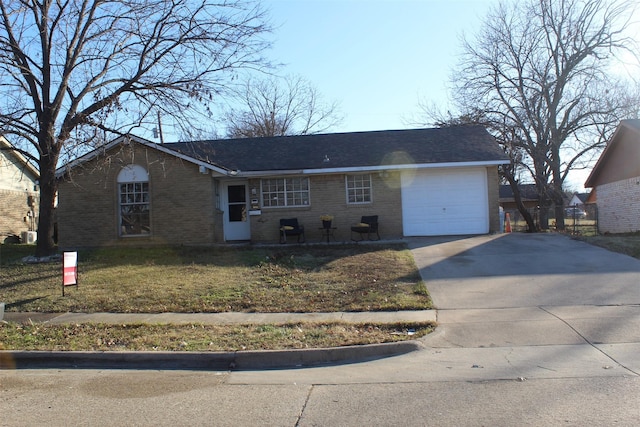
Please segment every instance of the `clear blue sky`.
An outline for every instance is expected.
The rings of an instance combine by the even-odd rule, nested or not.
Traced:
[[[267,55],[274,61],[284,63],[280,73],[300,75],[309,80],[325,98],[339,102],[345,119],[341,125],[331,131],[342,132],[397,129],[412,127],[404,122],[418,111],[418,102],[421,98],[430,100],[446,108],[449,75],[460,51],[460,37],[462,33],[474,34],[494,0],[265,0],[264,5],[270,9],[274,27],[274,47]]]
[[[264,6],[270,9],[273,23],[276,27],[273,48],[267,55],[274,61],[284,63],[279,74],[296,74],[308,79],[325,98],[340,102],[344,123],[330,131],[343,132],[402,129],[416,126],[408,122],[419,113],[418,103],[420,99],[435,103],[443,111],[447,110],[449,77],[461,51],[461,35],[473,38],[491,7],[497,4],[499,0],[264,0]],[[576,171],[571,173],[566,183],[569,188],[581,191],[589,171]]]

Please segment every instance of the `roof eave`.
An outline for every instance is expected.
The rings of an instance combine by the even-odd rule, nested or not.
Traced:
[[[222,175],[227,175],[233,172],[228,169],[222,168],[207,162],[202,161],[165,147],[134,135],[129,135],[125,136],[121,136],[102,146],[80,157],[71,161],[57,169],[55,174],[56,178],[60,178],[66,173],[76,167],[93,159],[101,154],[106,152],[115,146],[122,144],[127,144],[131,141],[155,149],[164,153],[181,159],[187,161],[212,172]]]
[[[609,156],[613,146],[618,144],[614,141],[617,141],[620,135],[628,130],[638,132],[639,129],[626,120],[622,120],[614,132],[609,142],[601,154],[586,180],[584,184],[584,188],[593,188],[598,185],[597,180],[602,168],[606,165],[606,160]]]
[[[386,170],[399,170],[422,169],[445,168],[480,167],[497,166],[510,163],[510,160],[503,160],[463,162],[429,163],[411,164],[380,165],[376,166],[349,167],[327,168],[313,168],[303,169],[281,170],[245,171],[234,171],[228,174],[237,177],[250,177],[271,176],[294,175],[313,175],[330,174],[347,173],[374,172]]]

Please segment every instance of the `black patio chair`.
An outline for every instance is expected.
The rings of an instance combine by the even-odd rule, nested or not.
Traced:
[[[280,226],[279,230],[280,238],[280,243],[285,244],[287,241],[287,236],[297,236],[297,243],[304,243],[305,239],[304,226],[298,223],[297,218],[289,218],[287,219],[280,219]]]
[[[378,215],[374,215],[370,216],[361,216],[361,222],[357,224],[351,225],[351,241],[360,241],[364,240],[365,234],[368,240],[380,240],[380,236],[378,230]],[[358,233],[361,238],[358,240],[354,239],[354,233]],[[373,239],[372,237],[374,234],[377,238]]]

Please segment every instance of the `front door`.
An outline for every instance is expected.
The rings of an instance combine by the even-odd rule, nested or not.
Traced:
[[[250,240],[250,225],[248,213],[249,208],[248,201],[248,196],[247,183],[230,182],[223,185],[224,233],[225,241],[244,240]]]

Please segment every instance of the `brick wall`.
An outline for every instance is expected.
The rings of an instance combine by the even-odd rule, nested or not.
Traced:
[[[623,233],[640,231],[640,176],[628,179],[614,182],[597,186],[596,190],[598,211],[598,220],[599,232],[604,233]]]
[[[200,174],[197,166],[151,148],[132,143],[116,147],[106,155],[100,156],[74,169],[70,177],[60,182],[57,214],[58,222],[59,246],[63,248],[110,245],[197,244],[223,243],[222,211],[216,208],[215,183],[210,174]],[[261,215],[249,215],[252,242],[279,242],[279,219],[295,217],[305,226],[307,242],[321,241],[322,237],[320,216],[326,214],[334,216],[333,226],[337,228],[335,235],[337,241],[350,241],[350,227],[364,215],[379,215],[379,233],[383,239],[395,239],[403,236],[400,172],[372,173],[372,203],[356,205],[347,204],[345,174],[310,176],[310,206],[294,208],[261,208]],[[151,233],[147,236],[119,236],[118,192],[117,177],[122,168],[131,164],[141,165],[149,174],[150,210]],[[490,231],[499,230],[498,202],[498,179],[496,167],[487,168],[490,217]],[[260,179],[249,179],[250,198],[260,198]]]
[[[23,191],[16,191],[0,189],[0,238],[2,242],[7,235],[16,235],[20,236],[22,231],[29,231],[29,223],[24,220],[30,209],[27,202],[28,196],[33,196],[35,204],[33,209],[36,216],[34,220],[35,227],[37,227],[38,204],[39,196],[37,193],[30,193]]]
[[[332,225],[337,228],[335,235],[337,241],[350,241],[350,225],[360,221],[362,215],[379,215],[380,234],[383,239],[395,239],[403,237],[402,211],[402,203],[399,171],[384,174],[372,173],[373,203],[361,205],[350,205],[346,203],[345,175],[327,175],[310,177],[310,187],[311,201],[309,207],[291,208],[261,208],[262,215],[251,216],[251,226],[252,240],[256,242],[277,242],[279,237],[278,232],[280,218],[297,217],[300,223],[304,225],[307,239],[311,241],[320,241],[322,237],[320,215],[327,214],[335,216]],[[487,167],[487,176],[489,219],[489,227],[491,234],[500,231],[499,206],[499,180],[497,167]],[[255,188],[258,194],[260,190],[260,179],[250,180],[249,187]]]
[[[259,242],[278,242],[279,219],[295,217],[305,226],[305,234],[308,242],[321,241],[322,236],[320,215],[326,214],[334,216],[332,226],[336,227],[335,236],[337,241],[350,241],[350,225],[360,222],[362,215],[379,215],[379,231],[382,239],[402,238],[402,227],[400,181],[400,173],[393,173],[386,177],[382,177],[377,173],[372,173],[372,203],[357,205],[347,204],[346,197],[345,174],[310,176],[310,206],[295,208],[261,208],[261,215],[250,216],[251,224],[252,241]],[[250,180],[249,187],[257,189],[258,195],[260,190],[260,179]]]
[[[121,145],[106,155],[100,156],[74,169],[70,177],[60,182],[59,188],[58,221],[59,247],[64,248],[110,245],[185,244],[210,244],[220,239],[215,234],[215,216],[213,178],[208,174],[199,174],[198,166],[135,143]],[[149,236],[133,236],[121,237],[119,233],[118,192],[117,177],[123,166],[136,164],[145,168],[149,175],[150,209],[151,232]]]

